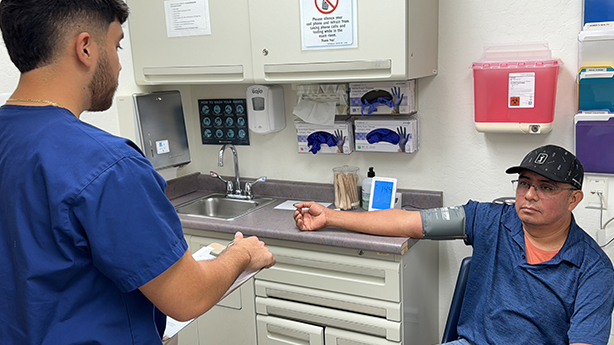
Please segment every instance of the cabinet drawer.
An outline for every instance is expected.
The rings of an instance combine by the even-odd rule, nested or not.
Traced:
[[[256,297],[256,310],[257,314],[274,316],[278,317],[304,321],[308,323],[349,330],[384,338],[393,341],[401,341],[401,330],[400,323],[390,321],[380,318],[328,308],[281,300],[269,298]]]
[[[366,258],[303,250],[269,246],[270,251],[274,254],[277,264],[271,268],[258,273],[258,279],[267,280],[323,290],[331,291],[365,297],[376,298],[400,303],[400,263]]]
[[[301,287],[273,282],[265,281],[258,279],[255,282],[256,295],[262,297],[274,298],[325,307],[368,315],[378,317],[397,322],[401,321],[401,304],[377,299],[371,299],[345,294]]]
[[[321,327],[294,321],[286,320],[268,316],[257,315],[257,323],[258,345],[324,345],[324,329]]]
[[[370,336],[353,332],[327,327],[325,330],[325,341],[326,345],[401,345],[401,342],[393,342],[382,338]]]

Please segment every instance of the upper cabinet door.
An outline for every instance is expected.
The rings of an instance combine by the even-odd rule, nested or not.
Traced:
[[[261,83],[349,81],[374,80],[402,80],[430,76],[437,74],[438,0],[249,0],[249,8],[255,81]]]
[[[204,84],[249,83],[253,82],[248,7],[248,0],[219,1],[199,0],[186,1],[176,0],[171,1],[159,0],[127,0],[131,12],[128,21],[132,48],[134,71],[137,84],[144,85],[169,84]]]

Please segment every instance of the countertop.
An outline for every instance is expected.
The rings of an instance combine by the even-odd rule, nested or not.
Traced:
[[[417,240],[401,237],[391,237],[368,235],[330,227],[315,231],[300,231],[296,226],[292,216],[294,211],[275,209],[276,206],[287,200],[330,202],[334,201],[334,192],[332,184],[327,184],[274,180],[268,180],[253,186],[254,195],[259,196],[274,197],[276,201],[258,210],[231,221],[202,218],[180,214],[179,217],[184,228],[232,234],[240,230],[245,236],[257,236],[263,240],[272,239],[368,251],[403,255]],[[207,175],[196,173],[168,181],[166,194],[175,206],[215,192],[224,192],[225,187],[222,182]],[[403,196],[403,209],[413,209],[442,207],[443,192],[431,191],[399,189]],[[253,179],[245,178],[242,182],[254,181]],[[346,212],[362,212],[361,210],[343,211]]]

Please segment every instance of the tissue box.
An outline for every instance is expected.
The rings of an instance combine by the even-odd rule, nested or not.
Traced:
[[[307,123],[303,121],[295,121],[298,143],[298,153],[327,154],[349,154],[353,152],[354,144],[354,139],[353,128],[351,120],[345,121],[335,121],[333,126],[320,125]],[[337,146],[342,141],[341,151]]]
[[[350,115],[356,115],[360,114],[367,115],[369,107],[365,106],[363,114],[363,104],[371,102],[378,98],[391,100],[390,104],[381,104],[374,109],[372,114],[412,114],[417,111],[416,100],[416,84],[415,80],[407,80],[409,81],[389,82],[376,82],[350,83]],[[399,104],[399,96],[403,97]]]
[[[348,90],[348,86],[347,82],[342,84],[305,84],[297,85],[296,88],[298,103],[303,101],[326,102],[335,102],[336,108],[335,115],[347,115],[349,110]]]
[[[354,120],[355,128],[355,139],[356,151],[387,152],[397,152],[412,153],[417,151],[419,147],[418,136],[418,118],[406,116],[404,117],[378,117],[376,118],[362,118]],[[404,146],[402,150],[403,142],[402,136],[407,140]]]

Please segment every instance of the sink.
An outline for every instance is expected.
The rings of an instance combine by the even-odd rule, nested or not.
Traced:
[[[214,193],[180,205],[175,207],[178,213],[193,216],[214,219],[229,220],[233,220],[259,209],[275,201],[273,198],[261,197],[256,197],[250,200],[226,198],[224,194],[218,193]]]

